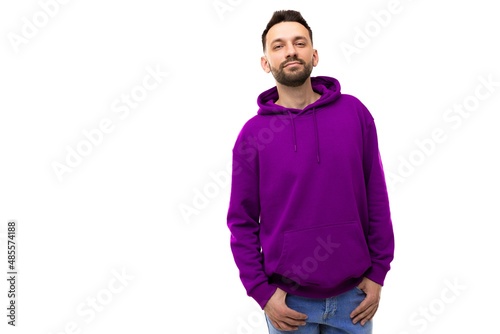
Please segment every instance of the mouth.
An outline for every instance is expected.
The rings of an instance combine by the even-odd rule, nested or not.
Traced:
[[[287,63],[283,66],[285,67],[299,65],[301,65],[301,62],[296,61],[292,61],[292,62]]]

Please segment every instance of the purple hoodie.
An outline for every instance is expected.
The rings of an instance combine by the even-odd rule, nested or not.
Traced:
[[[231,195],[227,219],[231,235],[230,244],[245,290],[263,308],[278,287],[289,293],[312,298],[326,298],[351,290],[365,277],[382,285],[393,258],[394,240],[387,191],[380,157],[374,120],[367,108],[355,97],[340,93],[340,84],[336,79],[328,77],[312,77],[313,90],[322,95],[319,100],[301,110],[285,108],[274,103],[278,98],[276,86],[264,92],[258,97],[259,112],[243,126],[233,149],[233,169]]]

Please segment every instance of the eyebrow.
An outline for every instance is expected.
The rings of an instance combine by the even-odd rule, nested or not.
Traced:
[[[295,36],[293,39],[293,41],[302,40],[300,39],[306,40],[308,39],[304,36]],[[273,44],[277,42],[281,42],[285,41],[281,38],[277,38],[277,39],[272,40],[270,44],[272,45]]]

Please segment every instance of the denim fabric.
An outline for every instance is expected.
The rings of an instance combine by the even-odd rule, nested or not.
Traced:
[[[290,308],[307,315],[306,325],[300,327],[295,331],[282,331],[275,329],[267,317],[266,318],[270,334],[366,334],[372,334],[372,320],[368,321],[363,327],[360,323],[354,325],[350,317],[350,313],[362,302],[366,295],[363,291],[356,287],[350,291],[334,297],[323,299],[318,299],[308,298],[287,294],[286,303]]]

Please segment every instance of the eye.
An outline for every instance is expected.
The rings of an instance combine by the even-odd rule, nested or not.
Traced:
[[[304,47],[305,45],[305,43],[303,42],[297,42],[296,45],[300,47]]]
[[[276,45],[272,48],[275,50],[277,50],[283,46],[281,45]]]

